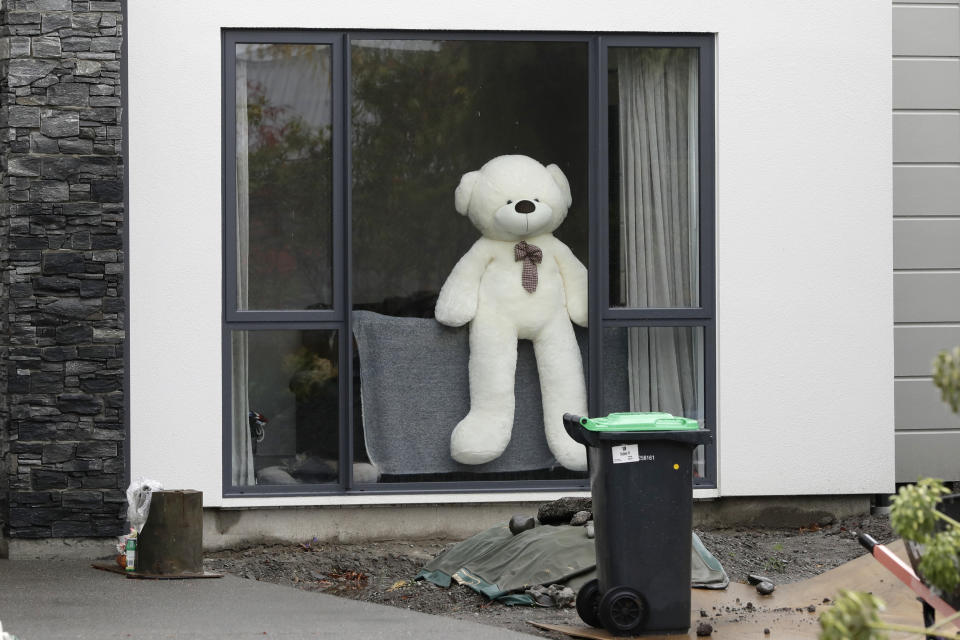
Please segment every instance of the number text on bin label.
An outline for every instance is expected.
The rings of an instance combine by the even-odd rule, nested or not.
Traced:
[[[614,464],[637,462],[652,462],[655,457],[653,454],[640,454],[638,444],[623,444],[611,447],[612,455],[612,460]]]

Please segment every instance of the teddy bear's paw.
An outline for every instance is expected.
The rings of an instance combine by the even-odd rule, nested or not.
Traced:
[[[572,471],[585,471],[587,468],[587,463],[586,448],[570,439],[570,443],[555,443],[550,447],[559,464],[565,468]]]
[[[443,300],[437,303],[435,310],[435,317],[437,321],[444,325],[454,327],[459,327],[464,325],[472,320],[476,313],[476,305],[470,305],[466,303],[458,304],[450,300]]]
[[[588,327],[588,310],[586,304],[571,304],[568,300],[567,307],[569,316],[572,322],[582,327]]]
[[[512,417],[508,420],[503,416],[497,416],[471,411],[455,428],[451,436],[451,457],[459,463],[474,465],[487,463],[499,457],[506,448],[509,442],[512,425]]]

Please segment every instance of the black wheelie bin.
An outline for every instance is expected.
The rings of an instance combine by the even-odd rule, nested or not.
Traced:
[[[564,415],[565,428],[573,439],[587,447],[593,506],[598,577],[581,587],[576,603],[578,613],[584,622],[617,635],[634,635],[644,633],[688,632],[691,619],[692,452],[695,447],[712,441],[711,431],[700,428],[697,421],[664,413],[613,413],[606,417],[592,419],[569,414]]]

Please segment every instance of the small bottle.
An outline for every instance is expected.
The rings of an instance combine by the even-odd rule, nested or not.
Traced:
[[[125,545],[126,565],[126,571],[130,572],[135,571],[136,547],[136,538],[128,538]]]

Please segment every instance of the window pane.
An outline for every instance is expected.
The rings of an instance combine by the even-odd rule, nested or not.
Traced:
[[[234,485],[284,485],[338,482],[339,430],[338,342],[336,331],[295,331],[263,330],[259,331],[233,331],[232,337],[233,421],[232,474]]]
[[[609,56],[609,155],[610,259],[609,274],[611,307],[646,308],[699,307],[698,184],[698,95],[697,50],[684,48],[611,48]]]
[[[332,305],[332,70],[330,45],[296,44],[237,44],[236,49],[236,174],[238,310],[330,309]]]
[[[433,320],[437,294],[456,263],[481,235],[454,207],[454,194],[462,175],[503,154],[525,154],[545,164],[557,163],[570,183],[574,203],[555,234],[586,264],[588,251],[588,47],[586,43],[453,41],[449,40],[355,40],[351,42],[352,192],[352,295],[355,309],[377,315],[353,314],[358,351],[354,423],[363,422],[367,453],[386,481],[492,480],[582,478],[586,475],[558,466],[545,441],[538,376],[530,342],[521,340],[516,378],[517,398],[512,437],[506,450],[494,461],[471,466],[453,461],[450,452],[450,434],[469,409],[467,328],[449,329]]]
[[[454,210],[454,192],[463,174],[478,169],[491,158],[506,154],[524,154],[545,164],[558,163],[569,181],[574,203],[555,235],[568,244],[584,265],[587,261],[588,95],[587,63],[588,49],[586,43],[445,41],[437,40],[358,40],[351,46],[353,306],[392,315],[432,317],[436,295],[455,264],[480,235],[467,218]]]
[[[635,412],[663,412],[698,420],[704,427],[704,368],[703,327],[613,327],[604,330],[603,401],[603,414],[626,411]],[[695,452],[694,478],[703,478],[705,473],[702,445]]]

